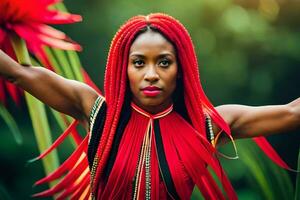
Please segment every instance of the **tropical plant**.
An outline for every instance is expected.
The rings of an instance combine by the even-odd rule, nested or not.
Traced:
[[[0,48],[9,55],[20,63],[25,66],[33,64],[43,66],[60,74],[66,77],[82,81],[84,78],[80,63],[75,51],[81,50],[81,46],[75,43],[62,32],[49,26],[48,24],[66,24],[81,21],[81,16],[67,13],[64,9],[63,5],[54,0],[48,0],[44,1],[38,0],[32,0],[28,1],[22,0],[3,0],[0,4]],[[41,153],[52,144],[52,138],[45,107],[42,103],[27,93],[25,93],[25,98],[29,111],[37,142]],[[20,104],[22,91],[4,80],[0,80],[0,99],[2,103],[0,113],[3,118],[14,134],[17,142],[21,141],[19,132],[15,122],[5,107],[3,106],[7,100],[6,94],[9,94],[16,103]],[[46,175],[55,170],[59,165],[59,160],[55,151],[43,160]],[[52,112],[63,131],[70,123],[71,119],[52,110]],[[78,134],[74,129],[73,134],[75,140],[79,140]],[[67,53],[59,49],[69,50]],[[28,50],[30,51],[32,56],[29,55]]]

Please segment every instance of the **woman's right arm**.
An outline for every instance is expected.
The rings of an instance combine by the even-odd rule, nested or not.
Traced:
[[[61,112],[71,116],[82,121],[88,121],[89,115],[92,107],[96,99],[99,95],[96,91],[87,85],[83,83],[77,81],[71,80],[66,79],[60,76],[53,72],[42,67],[24,67],[16,62],[0,50],[0,76],[18,86],[28,92],[35,97],[44,103],[57,110]]]

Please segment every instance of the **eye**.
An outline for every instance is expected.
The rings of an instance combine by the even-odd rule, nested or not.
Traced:
[[[135,60],[133,61],[133,65],[138,68],[142,67],[144,65],[144,61],[140,59]]]
[[[159,66],[163,67],[164,68],[168,67],[171,63],[172,62],[168,59],[164,59],[159,62]]]

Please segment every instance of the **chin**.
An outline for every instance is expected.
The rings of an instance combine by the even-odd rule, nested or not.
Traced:
[[[161,105],[163,102],[163,101],[156,99],[148,99],[143,101],[142,100],[141,105],[145,106],[149,106],[153,107]]]

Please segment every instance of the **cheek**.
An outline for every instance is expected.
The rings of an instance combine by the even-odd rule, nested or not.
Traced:
[[[167,96],[171,96],[174,92],[176,88],[177,82],[177,74],[175,73],[168,73],[168,76],[167,74],[165,78],[164,76],[165,93],[166,91],[165,95]]]
[[[127,71],[127,73],[129,84],[130,89],[132,93],[133,93],[138,90],[138,77],[136,73],[133,69],[129,67]]]
[[[177,70],[174,70],[170,76],[169,77],[169,86],[172,93],[173,93],[177,85],[177,81],[178,77]]]
[[[171,87],[171,92],[172,94],[175,90],[177,85],[177,78],[176,77],[172,80]]]

